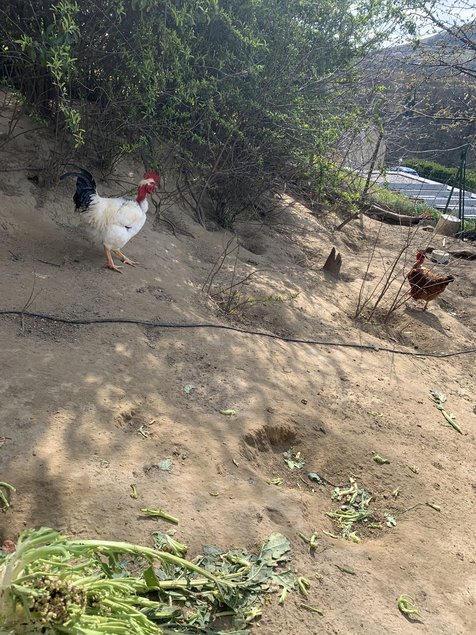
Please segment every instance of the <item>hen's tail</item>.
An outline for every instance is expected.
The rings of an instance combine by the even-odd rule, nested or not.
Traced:
[[[445,284],[449,284],[449,283],[454,281],[456,279],[451,275],[447,275],[449,276],[444,277],[443,281]]]
[[[77,177],[76,187],[76,191],[73,197],[74,202],[77,210],[85,211],[91,203],[93,196],[97,194],[95,181],[91,173],[85,170],[80,168],[80,172],[69,172],[64,174],[59,178],[62,180],[68,177],[73,176]]]

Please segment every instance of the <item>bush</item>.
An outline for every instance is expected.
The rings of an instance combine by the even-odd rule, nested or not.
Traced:
[[[335,182],[336,192],[340,191],[340,200],[350,205],[356,210],[366,206],[369,202],[373,203],[389,211],[404,215],[415,216],[419,216],[426,212],[436,219],[440,218],[440,212],[436,209],[423,202],[412,200],[401,194],[377,183],[371,183],[368,191],[364,196],[365,180],[355,174],[349,173],[345,171],[340,171]]]
[[[28,103],[65,130],[78,148],[82,144],[90,155],[94,154],[104,172],[111,171],[124,154],[140,151],[151,168],[158,168],[155,150],[159,144],[171,150],[188,192],[188,200],[203,223],[206,210],[211,210],[222,225],[231,225],[236,215],[252,208],[257,198],[274,184],[283,184],[295,175],[305,172],[315,156],[324,156],[355,118],[355,60],[377,43],[385,18],[386,0],[364,0],[357,4],[327,0],[127,0],[54,0],[10,0],[0,11],[0,38],[2,42],[0,76],[24,95]]]
[[[457,176],[458,168],[451,168],[432,161],[416,160],[411,159],[405,162],[407,166],[413,168],[423,177],[452,186],[459,187],[459,180],[457,180]],[[476,170],[467,169],[465,187],[468,191],[476,192]]]

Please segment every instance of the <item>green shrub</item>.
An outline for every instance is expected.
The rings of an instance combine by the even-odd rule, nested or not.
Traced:
[[[440,216],[440,212],[426,203],[412,200],[397,192],[381,187],[376,188],[374,187],[371,192],[370,197],[376,204],[400,214],[412,216],[419,216],[426,212],[430,213],[432,218],[438,219]]]
[[[412,216],[419,216],[426,212],[430,214],[432,218],[437,219],[440,217],[440,212],[426,203],[409,199],[404,195],[376,183],[371,184],[366,197],[362,197],[365,185],[365,179],[359,177],[355,174],[344,171],[339,171],[335,177],[335,184],[337,191],[341,192],[339,199],[344,202],[350,203],[351,201],[354,208],[359,208],[370,202],[390,211],[400,214]]]
[[[30,105],[65,130],[65,134],[106,172],[110,172],[121,156],[137,150],[150,167],[162,169],[156,148],[164,149],[164,162],[171,166],[172,156],[186,194],[200,221],[211,212],[221,225],[230,226],[237,215],[253,207],[258,197],[270,187],[280,187],[305,171],[315,156],[327,156],[332,145],[351,126],[357,126],[356,61],[386,37],[388,0],[363,0],[357,3],[328,0],[105,0],[99,4],[97,0],[8,0],[0,10],[0,78],[23,94]],[[315,175],[318,190],[325,175]]]
[[[452,186],[459,187],[459,181],[457,178],[458,167],[451,168],[432,161],[418,160],[411,159],[405,162],[406,166],[411,167],[417,171],[420,176]],[[476,170],[467,169],[465,186],[466,190],[476,192]]]

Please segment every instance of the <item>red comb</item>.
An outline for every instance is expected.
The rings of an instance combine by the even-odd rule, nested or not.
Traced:
[[[149,171],[144,174],[144,179],[153,179],[157,185],[160,181],[158,174],[154,171]]]

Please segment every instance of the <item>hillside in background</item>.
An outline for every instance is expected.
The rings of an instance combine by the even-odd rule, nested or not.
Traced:
[[[381,80],[386,87],[388,102],[393,105],[386,111],[385,120],[388,165],[410,158],[432,160],[451,167],[459,167],[461,147],[469,143],[468,166],[476,167],[476,156],[473,148],[476,131],[476,121],[474,117],[474,106],[476,99],[476,31],[475,22],[460,28],[458,38],[443,30],[432,36],[420,40],[416,46],[405,44],[387,48],[374,58],[369,73],[376,81]]]

